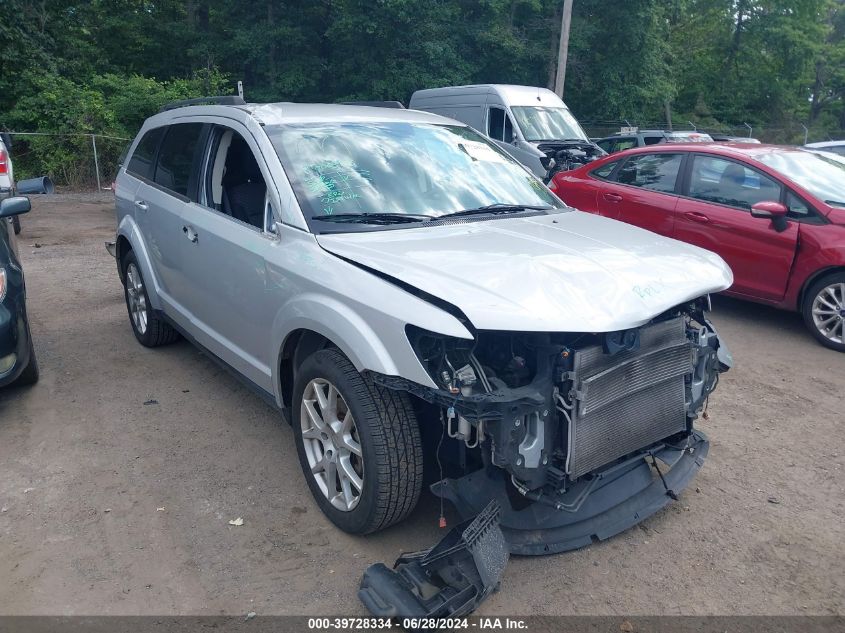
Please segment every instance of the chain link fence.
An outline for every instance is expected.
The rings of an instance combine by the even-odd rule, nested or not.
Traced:
[[[12,131],[13,144],[11,152],[16,180],[48,175],[60,190],[81,192],[108,189],[116,176],[117,169],[132,139],[126,137],[95,133],[56,133]],[[798,122],[784,127],[753,126],[745,124],[729,126],[710,126],[690,121],[674,121],[673,129],[725,134],[732,136],[753,137],[767,143],[802,145],[806,142],[832,140],[825,130],[808,129]],[[637,127],[641,129],[668,129],[665,121],[632,121],[624,120],[608,121],[586,120],[581,123],[590,138],[600,138],[618,133],[622,127]]]
[[[16,180],[42,176],[49,176],[60,190],[71,191],[97,191],[109,188],[116,175],[118,166],[132,139],[119,136],[91,133],[55,133],[11,131],[12,145],[10,151]]]

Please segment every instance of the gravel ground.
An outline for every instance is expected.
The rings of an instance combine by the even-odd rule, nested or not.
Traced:
[[[310,497],[298,464],[291,431],[273,410],[186,342],[158,350],[143,349],[132,337],[113,260],[102,246],[115,229],[109,196],[33,197],[33,212],[24,218],[19,244],[27,276],[30,315],[43,378],[35,388],[0,390],[0,614],[292,614],[363,613],[355,592],[362,572],[372,561],[392,561],[401,551],[425,547],[438,540],[437,501],[428,494],[407,522],[365,539],[342,534],[324,519]],[[845,356],[820,347],[805,332],[797,315],[716,297],[713,318],[735,355],[736,367],[724,376],[701,426],[713,440],[709,458],[694,484],[670,507],[620,536],[577,552],[546,557],[511,559],[500,590],[481,607],[479,614],[693,614],[845,614],[845,441],[842,434]],[[242,516],[240,528],[227,522]]]

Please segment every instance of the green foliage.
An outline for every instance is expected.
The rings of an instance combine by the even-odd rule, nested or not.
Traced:
[[[243,80],[249,100],[335,101],[359,99],[408,99],[415,89],[472,82],[492,82],[547,86],[554,80],[562,0],[258,0],[250,3],[219,0],[5,0],[0,32],[0,128],[42,132],[95,133],[131,138],[143,120],[167,101],[207,94],[234,92],[234,80]],[[802,122],[809,126],[811,140],[844,134],[845,124],[845,0],[575,0],[565,98],[579,118],[586,121],[663,121],[668,101],[676,122],[721,128],[749,123],[757,130],[788,129],[773,140],[803,140]],[[16,149],[18,174],[47,172],[63,183],[90,181],[90,160],[73,160],[91,142],[89,137],[23,140],[25,153]],[[106,163],[119,153],[121,143],[103,141]]]

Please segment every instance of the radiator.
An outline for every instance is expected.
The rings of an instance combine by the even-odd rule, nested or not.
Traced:
[[[607,355],[599,345],[575,351],[573,362],[573,405],[569,435],[568,463],[567,473],[574,479],[621,457],[686,429],[685,375],[693,371],[693,351],[686,334],[685,318],[678,318],[646,326],[640,329],[640,349]]]

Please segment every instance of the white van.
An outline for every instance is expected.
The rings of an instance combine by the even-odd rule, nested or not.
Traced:
[[[461,121],[489,137],[539,177],[547,178],[556,161],[559,171],[567,163],[565,168],[569,169],[604,154],[589,138],[563,101],[553,92],[544,88],[496,84],[482,84],[419,90],[412,95],[409,108],[433,113]],[[558,155],[563,150],[565,155]]]

